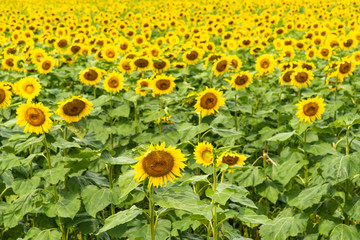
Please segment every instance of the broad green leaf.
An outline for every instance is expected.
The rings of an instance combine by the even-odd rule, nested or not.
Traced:
[[[113,118],[120,117],[129,117],[130,111],[130,107],[128,103],[123,103],[125,104],[120,105],[113,109],[108,110],[109,115]]]
[[[106,150],[101,153],[101,156],[99,160],[105,163],[113,165],[128,165],[133,164],[137,162],[138,162],[138,160],[128,157],[123,156],[117,157],[112,157],[110,153]]]
[[[297,161],[299,160],[296,158],[291,158],[287,161],[282,163],[277,166],[272,166],[271,176],[272,180],[276,180],[282,184],[285,185],[295,176],[296,176],[298,172],[307,162],[304,160]]]
[[[253,186],[253,187],[263,183],[266,178],[266,176],[262,169],[260,169],[256,167],[250,167],[250,168],[244,171],[238,171],[236,174],[235,179],[237,183],[241,186],[246,187]]]
[[[266,198],[271,202],[274,204],[277,202],[279,194],[280,193],[282,189],[281,185],[268,179],[266,181],[257,187],[257,188],[259,195],[260,195]]]
[[[17,180],[13,182],[12,187],[14,192],[20,196],[27,194],[32,191],[36,189],[39,185],[41,180],[40,177],[35,176],[30,179]]]
[[[66,174],[71,170],[69,168],[65,168],[62,166],[60,166],[55,168],[49,169],[47,169],[43,171],[39,172],[39,176],[43,177],[46,181],[47,182],[51,184],[57,184],[59,181],[64,179]]]
[[[120,203],[118,201],[123,199],[125,197],[140,184],[134,177],[134,171],[132,170],[130,170],[120,175],[115,186],[115,189],[112,190],[120,193],[118,197],[114,199],[114,203],[116,204]]]
[[[273,222],[267,216],[263,215],[259,215],[257,214],[252,210],[248,208],[244,207],[239,207],[235,212],[234,217],[243,222],[250,227],[253,227],[254,225],[265,224],[270,224]]]
[[[111,216],[106,219],[105,222],[104,226],[101,228],[97,234],[98,235],[101,233],[111,229],[115,227],[133,220],[136,217],[141,214],[142,214],[142,209],[140,209],[135,206],[134,206],[129,209],[122,211],[119,212],[114,215]]]
[[[319,223],[319,233],[325,236],[329,236],[330,232],[331,231],[332,231],[337,224],[335,222],[328,220],[324,220]]]
[[[209,125],[205,123],[201,123],[200,125],[194,126],[190,123],[182,123],[177,127],[177,131],[178,131],[180,135],[180,139],[184,142],[184,141],[188,141],[195,137],[197,135],[208,130],[210,127]]]
[[[292,213],[291,209],[285,209],[274,219],[272,223],[262,225],[260,228],[260,234],[263,240],[286,240],[290,236],[294,237],[301,233],[303,233],[306,229],[308,218],[305,214],[296,214]]]
[[[56,204],[56,206],[57,212],[60,217],[69,218],[73,219],[79,210],[81,205],[81,202],[78,195],[73,196],[75,197],[61,198]]]
[[[78,148],[82,147],[77,143],[75,142],[70,142],[65,140],[61,138],[59,138],[55,141],[57,142],[52,143],[53,146],[61,149],[69,148],[73,147]]]
[[[57,230],[52,230],[48,229],[40,232],[34,239],[39,240],[61,240],[62,234],[61,232]]]
[[[360,160],[359,156],[355,155],[348,155],[346,156],[332,156],[326,157],[321,160],[320,168],[323,170],[322,174],[326,181],[330,183],[335,184],[340,182],[343,181],[348,178],[352,178],[352,177],[360,172]]]
[[[304,210],[310,207],[315,204],[319,203],[323,195],[328,194],[330,191],[331,184],[325,184],[323,185],[315,185],[317,186],[307,188],[301,191],[295,198],[288,200],[288,204],[291,206],[294,206],[302,210]]]
[[[357,230],[355,226],[351,226],[343,224],[338,224],[340,225],[336,225],[335,227],[332,231],[330,235],[329,240],[346,240],[359,239],[360,234],[358,230]]]
[[[103,188],[99,189],[99,188],[93,185],[88,185],[90,186],[86,186],[84,190],[82,191],[81,196],[83,202],[85,206],[86,211],[92,216],[96,219],[96,213],[101,210],[108,206],[112,201],[112,194],[110,190],[110,189]]]
[[[219,203],[224,206],[229,199],[229,198],[236,194],[239,196],[237,197],[245,197],[248,193],[248,192],[245,188],[233,185],[225,184],[220,184],[216,186],[216,190],[214,193],[213,189],[207,189],[206,192],[206,196],[210,197],[210,198]]]
[[[304,148],[305,151],[309,153],[313,154],[317,156],[325,155],[329,154],[336,155],[340,154],[328,143],[323,142],[319,144],[316,144],[306,145]]]
[[[181,185],[187,184],[189,183],[193,183],[202,181],[205,182],[209,182],[207,178],[208,178],[209,175],[197,175],[199,176],[195,176],[188,178],[181,183]]]
[[[32,145],[43,141],[45,135],[42,135],[38,136],[32,137],[28,139],[24,142],[16,145],[15,148],[15,152],[18,153],[22,152],[24,150],[28,147]]]
[[[291,132],[289,132],[276,134],[276,135],[267,139],[267,141],[278,141],[282,142],[285,141],[295,134],[295,131]]]
[[[355,197],[350,200],[352,201],[347,202],[345,205],[345,209],[347,214],[353,218],[354,220],[359,221],[360,221],[360,199],[359,197]]]
[[[0,167],[1,171],[4,170],[4,171],[11,168],[21,165],[20,158],[12,154],[5,154],[7,155],[2,154],[0,157],[1,159],[0,163]]]

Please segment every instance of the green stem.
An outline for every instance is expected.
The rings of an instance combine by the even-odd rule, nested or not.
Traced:
[[[30,180],[33,176],[33,160],[31,160],[29,165],[30,169]],[[31,155],[33,150],[33,144],[31,144],[29,150],[29,155]]]
[[[301,99],[301,88],[299,88],[298,91],[298,98],[300,102]]]
[[[160,117],[159,122],[159,130],[161,136],[162,134],[162,122]],[[159,96],[160,106],[160,112],[163,108],[163,102],[161,96]]]
[[[346,136],[346,155],[349,155],[349,150],[351,141],[350,143],[349,140],[349,136],[350,126],[347,127]]]
[[[111,164],[107,164],[105,165],[106,167],[108,178],[110,189],[113,189],[113,182],[112,178],[113,178],[112,170],[113,166]],[[115,208],[113,204],[110,205],[111,211],[111,215],[114,215],[115,213]]]
[[[96,92],[97,88],[98,87],[94,86],[94,97],[96,100]]]
[[[222,184],[224,179],[225,171],[222,171],[221,180],[221,184]]]
[[[110,145],[112,151],[114,148],[114,142],[112,130],[111,129],[110,135]],[[110,97],[110,109],[114,108],[113,107],[113,95],[111,92]],[[110,126],[112,129],[113,124],[113,120],[111,116],[110,118]]]
[[[137,105],[137,99],[134,103],[134,118],[135,118],[134,120],[136,125],[135,128],[135,133],[138,134],[139,130],[138,114]]]
[[[213,240],[217,240],[218,229],[217,218],[217,205],[214,200],[212,200],[212,204],[214,204],[213,215]],[[216,192],[217,182],[216,165],[217,164],[213,163],[213,190],[214,194]]]
[[[151,186],[149,190],[149,203],[150,219],[150,226],[151,240],[155,240],[156,227],[155,224],[155,213],[154,204],[151,198],[151,196],[153,192],[153,186]]]
[[[67,126],[65,125],[63,138],[64,138],[65,141],[67,141]],[[69,149],[65,148],[64,149],[64,156],[65,158],[67,154],[67,150]]]
[[[304,185],[306,189],[308,186],[308,166],[306,163],[304,166],[304,176],[305,174],[304,179],[305,183]],[[303,148],[305,147],[306,143],[306,139],[307,131],[309,129],[306,128],[305,132],[304,130],[304,136],[303,140],[304,140],[303,144]],[[307,159],[307,154],[304,148],[304,158],[306,161]]]
[[[235,119],[235,128],[237,132],[238,130],[238,122],[237,113],[237,109],[235,112],[235,117],[234,115]],[[235,101],[234,99],[235,103],[235,109],[237,106],[237,94],[235,94]]]
[[[202,115],[203,114],[199,113],[198,124],[198,126],[200,126],[202,121]],[[198,136],[198,143],[200,143],[201,139],[201,133],[199,133]]]
[[[337,98],[337,92],[338,82],[338,78],[336,78],[336,83],[334,95],[335,104],[336,104]],[[334,121],[336,121],[337,116],[337,112],[335,109],[334,114]]]

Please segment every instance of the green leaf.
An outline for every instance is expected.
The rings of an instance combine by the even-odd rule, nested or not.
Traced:
[[[4,171],[14,167],[19,166],[21,165],[20,158],[12,154],[8,154],[4,155],[3,154],[0,156],[1,160],[0,163],[0,167],[1,171],[5,170]]]
[[[224,138],[231,138],[229,137],[239,138],[243,136],[244,135],[243,132],[236,131],[227,129],[220,129],[212,127],[211,130],[214,134],[217,134]]]
[[[348,178],[352,178],[352,177],[360,172],[360,160],[359,156],[355,155],[348,155],[346,156],[334,156],[324,157],[321,161],[320,167],[323,171],[322,174],[326,181],[330,183],[335,184],[340,182],[343,181]]]
[[[93,108],[96,108],[104,105],[110,101],[110,96],[106,94],[104,95],[102,95],[93,100],[92,99]]]
[[[133,164],[138,162],[138,160],[128,157],[122,156],[113,158],[110,153],[106,150],[101,153],[101,156],[99,160],[100,160],[105,163],[113,165],[128,165]]]
[[[65,168],[62,166],[60,166],[55,168],[49,169],[47,169],[38,173],[38,175],[44,178],[48,183],[52,184],[56,184],[61,180],[63,180],[65,176],[70,170],[69,168]]]
[[[56,209],[59,216],[65,218],[69,218],[73,219],[79,210],[81,205],[81,202],[78,195],[76,195],[72,197],[62,198],[56,204]]]
[[[200,181],[205,182],[209,182],[207,178],[208,178],[209,175],[197,175],[199,176],[195,176],[188,178],[181,183],[181,185],[187,184],[189,183],[202,182]]]
[[[239,196],[237,197],[245,197],[248,193],[248,191],[243,187],[233,185],[225,184],[218,184],[216,188],[216,190],[214,193],[213,189],[207,189],[205,193],[206,193],[206,196],[210,197],[210,198],[219,203],[224,206],[229,199],[229,198],[236,194]]]
[[[236,212],[235,217],[239,220],[243,222],[250,227],[253,227],[253,225],[264,224],[270,224],[273,222],[267,216],[263,215],[259,215],[257,214],[252,210],[248,208],[244,207],[239,207]]]
[[[360,221],[360,198],[358,197],[354,197],[348,202],[346,202],[345,207],[346,213],[350,216],[355,220],[358,221]]]
[[[142,214],[142,209],[137,208],[136,206],[132,206],[130,209],[122,211],[119,212],[114,215],[111,216],[105,220],[105,224],[104,225],[99,231],[97,234],[98,235],[102,233],[115,227],[133,220],[136,217],[141,214]]]
[[[77,148],[81,148],[81,147],[78,143],[74,142],[70,142],[63,139],[62,138],[59,138],[55,141],[57,142],[52,143],[52,146],[62,149],[74,147]]]
[[[295,131],[291,132],[289,132],[276,134],[276,135],[267,139],[267,141],[278,141],[282,142],[285,141],[295,134]]]
[[[31,179],[17,180],[13,182],[12,186],[13,190],[17,195],[21,196],[30,192],[34,190],[39,186],[40,182],[40,177],[34,176]]]
[[[317,186],[307,188],[301,191],[295,198],[288,200],[288,204],[291,206],[294,206],[302,210],[304,210],[310,207],[315,204],[319,203],[323,195],[328,194],[330,191],[331,184],[325,184],[323,185],[315,185]]]
[[[266,176],[262,169],[260,169],[256,167],[251,166],[250,168],[245,171],[239,171],[235,174],[237,174],[235,177],[237,183],[241,186],[246,187],[253,186],[253,187],[263,183],[266,178]]]
[[[42,135],[38,136],[32,137],[28,139],[24,142],[16,145],[15,148],[15,152],[18,153],[19,153],[25,150],[26,148],[31,146],[32,145],[43,141],[45,135]]]
[[[343,240],[358,239],[360,233],[358,231],[355,226],[351,226],[343,224],[338,224],[340,225],[336,225],[332,232],[331,232],[329,240]]]
[[[81,196],[82,199],[86,210],[89,214],[95,218],[96,218],[96,213],[101,210],[108,206],[112,201],[112,194],[110,190],[105,188],[103,188],[99,189],[99,188],[93,185],[88,185],[90,186],[86,186],[84,190],[82,191]]]
[[[305,214],[293,214],[291,209],[285,209],[274,219],[272,223],[268,224],[265,224],[260,227],[260,234],[263,240],[286,240],[290,236],[294,237],[306,230],[306,226],[308,218]]]
[[[257,187],[257,192],[262,196],[266,198],[271,202],[274,204],[277,202],[279,194],[281,191],[281,185],[272,181],[268,179],[266,181]]]
[[[119,192],[119,196],[115,198],[115,195],[114,198],[115,204],[117,204],[117,200],[121,200],[125,197],[141,183],[138,183],[134,177],[134,170],[130,170],[120,175],[115,186],[115,191],[116,193]]]
[[[335,229],[334,228],[337,224],[335,222],[328,220],[324,220],[319,223],[319,233],[325,236],[328,236],[331,230]]]
[[[113,109],[108,110],[108,114],[113,118],[120,117],[129,117],[130,112],[130,108],[129,104],[125,103],[125,104],[120,105]]]
[[[210,127],[209,125],[205,123],[201,123],[200,125],[194,126],[190,123],[182,123],[177,127],[177,131],[178,131],[180,135],[180,139],[184,142],[184,141],[188,141],[195,137],[197,135],[209,129]]]
[[[308,161],[302,160],[298,161],[297,157],[294,156],[294,158],[290,158],[288,161],[284,162],[277,166],[272,166],[272,170],[270,174],[272,179],[276,180],[285,186],[298,172],[307,162]]]
[[[340,154],[328,143],[323,142],[319,144],[316,144],[306,145],[304,148],[305,151],[309,153],[313,154],[317,156],[325,155],[329,154],[336,155]]]

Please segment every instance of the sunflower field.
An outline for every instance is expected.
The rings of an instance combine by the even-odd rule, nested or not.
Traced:
[[[360,99],[360,0],[276,0],[272,1],[202,0],[52,0],[2,0],[0,7],[0,239],[7,240],[132,240],[201,239],[272,240],[355,240],[360,239]]]

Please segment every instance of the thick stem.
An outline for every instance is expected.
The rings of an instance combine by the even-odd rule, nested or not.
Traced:
[[[110,137],[110,142],[111,150],[115,149],[114,148],[114,143],[113,134],[111,130]],[[110,109],[114,108],[113,107],[113,95],[111,92],[110,97]],[[110,125],[111,129],[113,125],[113,120],[111,116],[110,118]]]
[[[96,94],[97,88],[98,87],[94,86],[94,96],[95,100],[97,96]]]
[[[218,229],[217,216],[217,205],[213,199],[212,202],[214,204],[213,215],[213,240],[217,240]],[[216,192],[217,182],[216,165],[217,164],[213,163],[213,189],[214,193]]]
[[[304,166],[304,178],[305,183],[304,185],[306,189],[308,186],[308,166],[306,163]],[[303,145],[305,148],[306,143],[306,139],[307,131],[309,129],[306,129],[304,133],[304,141]],[[305,150],[304,151],[304,159],[307,160],[307,154]]]
[[[301,99],[301,88],[299,88],[298,91],[298,98],[300,102]]]
[[[66,142],[67,140],[67,126],[65,125],[64,129],[64,133],[63,137]],[[64,157],[66,157],[67,153],[67,148],[64,148]]]
[[[337,98],[337,92],[338,82],[338,78],[336,78],[336,83],[334,95],[335,104],[336,104]],[[334,114],[334,121],[336,121],[337,116],[337,112],[335,109]]]
[[[137,105],[137,99],[134,103],[134,120],[136,125],[135,128],[135,133],[138,134],[139,130],[138,114]]]
[[[160,117],[159,122],[159,130],[161,136],[162,134],[162,121]],[[159,96],[160,106],[160,112],[163,108],[163,104],[161,96]]]
[[[113,189],[113,171],[112,173],[113,166],[111,164],[107,164],[105,165],[106,167],[108,178],[110,189]],[[115,208],[113,204],[110,205],[111,210],[111,214],[114,215],[115,213]]]
[[[200,126],[202,121],[202,117],[201,113],[199,113],[198,124],[198,126]],[[200,144],[201,138],[201,133],[199,133],[198,136],[198,141]]]
[[[349,150],[350,146],[349,137],[350,126],[347,127],[346,136],[346,155],[349,155]]]
[[[235,117],[234,115],[235,119],[235,128],[237,132],[238,130],[238,124],[237,111],[235,111]],[[235,109],[237,106],[237,96],[235,93]]]
[[[153,203],[151,198],[153,191],[153,186],[151,186],[149,190],[149,203],[150,219],[150,226],[151,240],[155,240],[156,227],[155,224],[155,214],[154,203]]]

